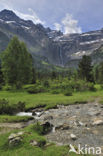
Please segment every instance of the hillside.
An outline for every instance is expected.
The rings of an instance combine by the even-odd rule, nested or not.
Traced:
[[[76,34],[64,35],[62,32],[58,31],[52,30],[49,28],[45,28],[40,24],[35,25],[32,21],[28,20],[24,20],[18,17],[13,11],[8,10],[4,10],[0,12],[0,52],[2,52],[6,47],[10,39],[15,35],[19,37],[19,39],[25,42],[27,46],[35,61],[36,66],[40,69],[41,68],[48,69],[52,68],[52,65],[60,66],[64,67],[66,66],[75,67],[77,66],[79,61],[83,55],[88,55],[92,56],[94,64],[95,63],[97,59],[100,63],[101,59],[101,58],[97,49],[103,44],[103,29],[95,31],[93,31],[81,34]]]

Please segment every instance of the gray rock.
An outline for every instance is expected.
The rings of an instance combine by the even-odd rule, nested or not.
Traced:
[[[97,116],[101,114],[101,113],[102,112],[98,111],[92,110],[94,111],[90,111],[89,110],[88,115],[93,116]]]
[[[8,138],[8,140],[11,140],[17,137],[19,137],[23,135],[25,133],[23,132],[20,132],[16,133],[12,133]]]
[[[30,143],[32,146],[38,146],[38,142],[34,140],[31,140]]]
[[[17,133],[13,133],[8,137],[9,145],[11,146],[15,146],[22,142],[22,135],[25,133],[23,132],[19,132]]]
[[[70,136],[72,140],[76,140],[77,139],[76,135],[72,134],[70,134]]]
[[[53,127],[53,125],[49,122],[44,122],[39,125],[43,127],[43,134],[46,134],[52,131]]]
[[[9,141],[9,145],[11,146],[15,146],[21,143],[22,142],[22,138],[20,137],[17,137],[13,138],[13,139]]]
[[[35,116],[36,114],[36,112],[34,111],[32,111],[32,115]]]
[[[92,125],[95,126],[103,125],[103,120],[95,120]]]
[[[44,120],[53,120],[53,116],[46,116],[45,115]]]

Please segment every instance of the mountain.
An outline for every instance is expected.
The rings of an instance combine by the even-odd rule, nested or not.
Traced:
[[[35,58],[39,57],[48,62],[54,64],[60,64],[58,51],[58,47],[55,42],[48,37],[47,32],[48,29],[46,29],[41,25],[39,24],[35,25],[32,21],[28,20],[24,20],[20,18],[12,11],[6,10],[4,10],[0,12],[0,33],[2,33],[2,37],[0,37],[1,42],[0,43],[0,51],[4,50],[6,47],[9,41],[14,35],[18,36],[20,40],[24,41],[26,43],[29,50],[33,57]],[[6,43],[3,45],[2,46],[2,42],[5,42],[4,38],[6,39]]]
[[[101,45],[103,45],[103,29],[95,31],[93,31],[81,34],[73,34],[65,35],[61,32],[60,31],[52,30],[49,28],[45,28],[40,24],[35,24],[30,20],[24,20],[17,16],[13,11],[8,10],[4,10],[0,12],[0,52],[4,50],[12,37],[15,35],[21,40],[25,42],[27,46],[35,61],[36,66],[39,68],[43,67],[41,66],[46,66],[46,67],[50,66],[50,64],[66,67],[70,66],[71,67],[75,67],[77,66],[79,61],[83,55],[90,55],[93,59],[93,63],[96,63],[97,59],[99,61],[103,60],[100,57],[100,56],[98,48],[100,49]]]
[[[63,65],[68,66],[75,66],[76,63],[76,66],[79,60],[80,60],[83,55],[90,55],[92,57],[94,52],[103,44],[103,29],[95,31],[93,31],[81,34],[74,34],[58,36],[54,38],[53,37],[54,42],[56,42],[61,48],[60,47],[61,51],[61,58]],[[98,52],[96,56],[99,57]],[[97,62],[94,60],[93,60],[93,62]],[[97,59],[100,60],[102,59]],[[92,58],[94,59],[94,57]]]

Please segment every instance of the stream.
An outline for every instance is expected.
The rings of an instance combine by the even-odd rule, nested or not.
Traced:
[[[95,147],[103,147],[103,105],[98,103],[99,102],[95,102],[91,103],[83,104],[64,106],[58,106],[58,108],[56,109],[52,109],[45,111],[41,110],[40,112],[40,108],[35,110],[35,109],[30,112],[21,112],[16,115],[21,116],[33,116],[34,118],[34,120],[36,120],[42,123],[47,122],[48,122],[53,125],[53,127],[52,131],[48,134],[46,136],[47,140],[59,144],[65,145],[72,144],[76,146],[79,144],[83,145],[89,145]],[[74,139],[70,136],[75,136],[75,139]],[[32,115],[32,112],[33,112],[34,115]],[[32,121],[32,123],[34,122],[36,121]]]

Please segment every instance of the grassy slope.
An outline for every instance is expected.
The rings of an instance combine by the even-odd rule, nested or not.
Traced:
[[[30,145],[30,141],[33,140],[39,141],[44,140],[46,139],[44,137],[39,135],[33,130],[33,126],[31,124],[30,126],[22,130],[21,131],[24,131],[25,132],[23,138],[22,144],[18,145],[20,146],[13,147],[9,147],[8,144],[8,137],[11,133],[15,132],[19,132],[18,131],[18,130],[13,131],[10,133],[0,135],[0,155],[3,156],[31,156],[35,155],[36,156],[75,156],[77,155],[73,153],[69,154],[69,147],[65,146],[57,146],[53,144],[50,145],[50,146],[42,148],[38,147],[33,147],[35,146]],[[20,129],[19,131],[20,133]]]

